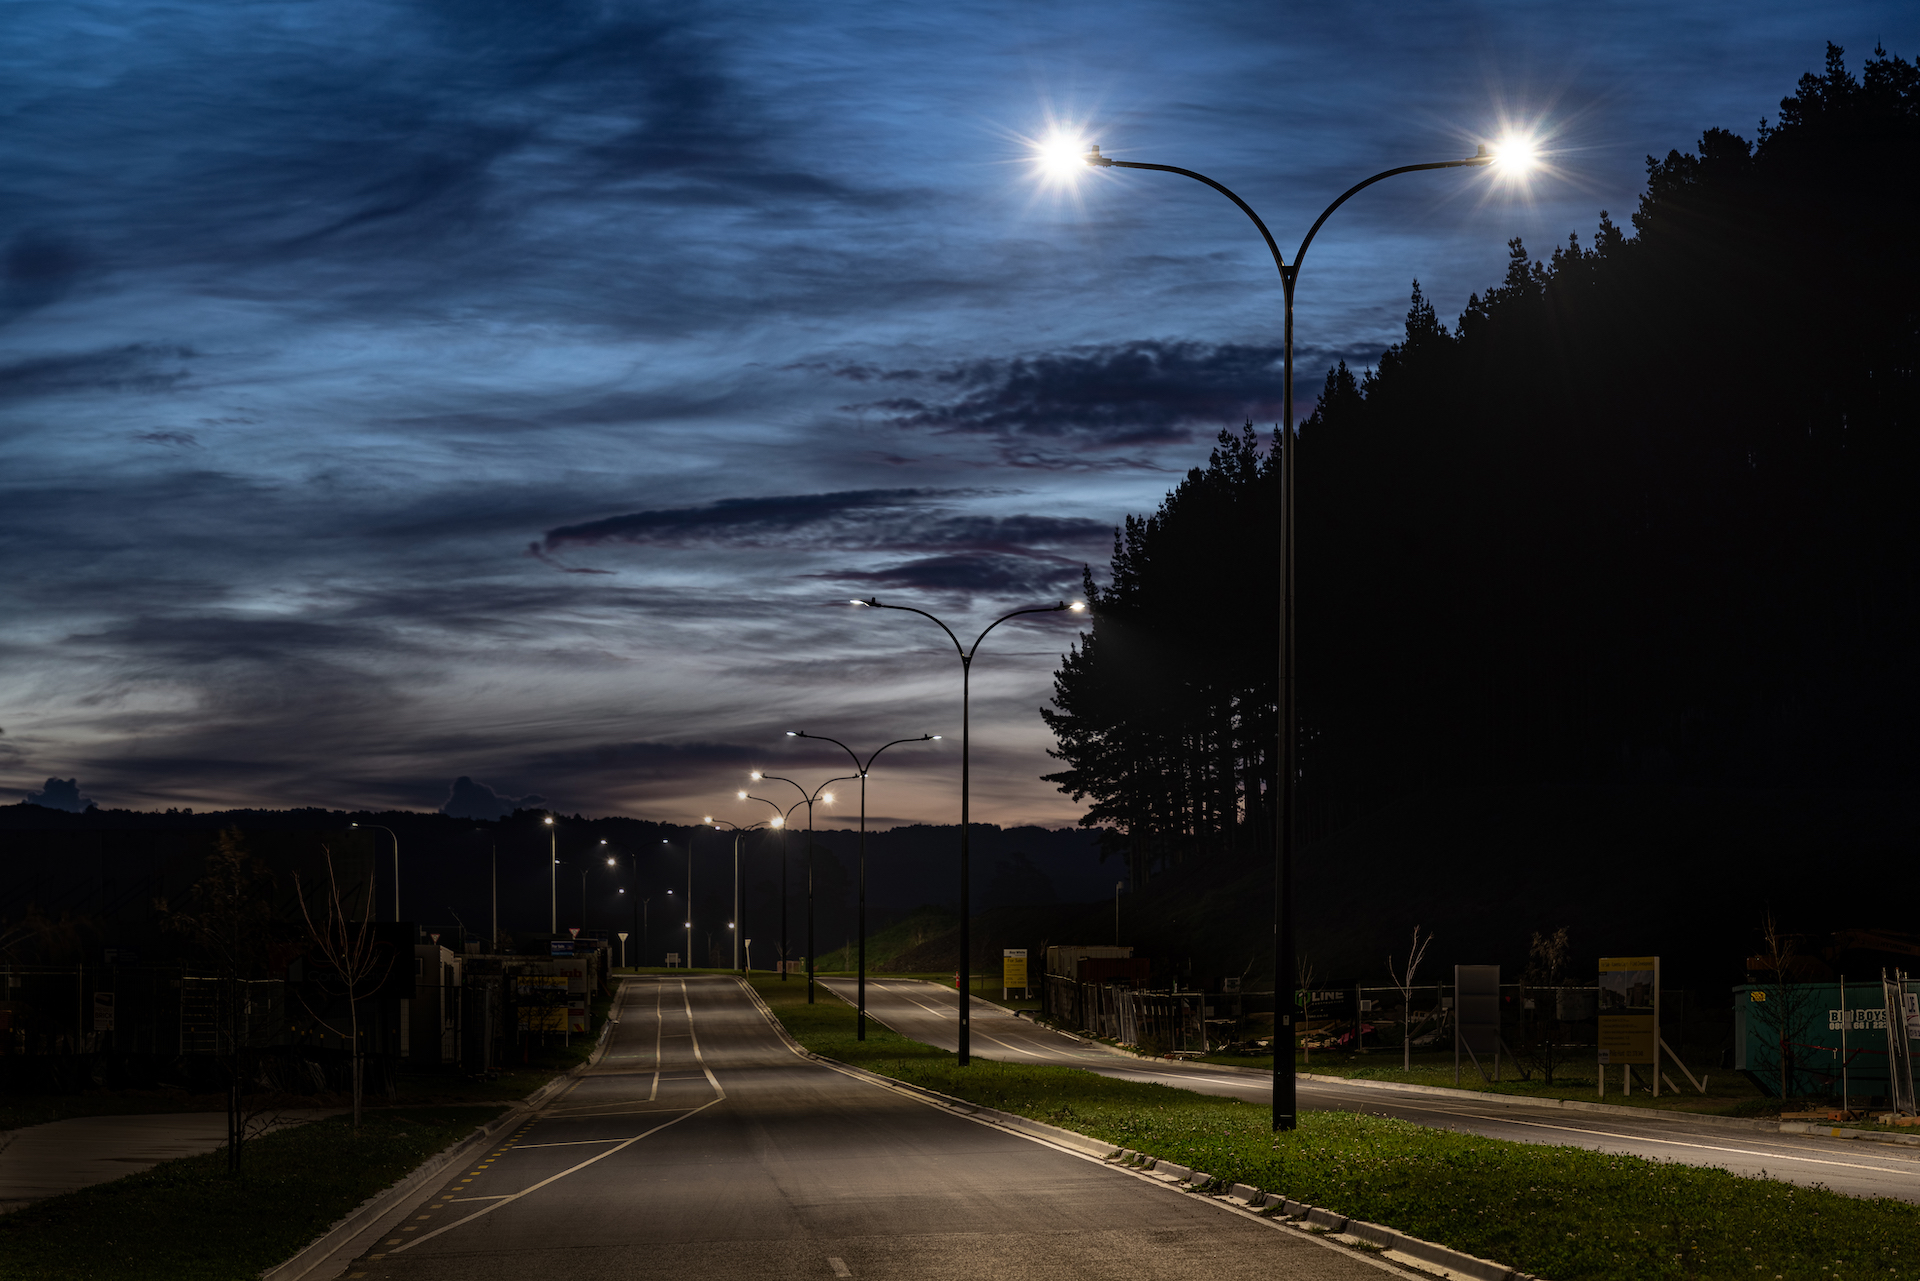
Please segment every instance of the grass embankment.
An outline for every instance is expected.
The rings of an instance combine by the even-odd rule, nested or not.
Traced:
[[[291,1257],[349,1211],[504,1110],[498,1107],[390,1109],[368,1115],[357,1137],[343,1116],[256,1138],[244,1150],[245,1172],[239,1179],[227,1175],[225,1150],[171,1161],[120,1180],[49,1199],[0,1218],[0,1277],[61,1281],[241,1281]]]
[[[1411,1070],[1404,1069],[1398,1049],[1362,1053],[1316,1050],[1309,1056],[1296,1056],[1298,1071],[1354,1079],[1451,1088],[1524,1097],[1565,1099],[1718,1115],[1758,1115],[1778,1113],[1780,1101],[1767,1099],[1747,1078],[1729,1070],[1709,1070],[1703,1078],[1709,1090],[1703,1095],[1669,1066],[1664,1069],[1679,1087],[1678,1092],[1669,1091],[1664,1083],[1658,1099],[1648,1091],[1643,1068],[1633,1094],[1622,1094],[1619,1068],[1613,1069],[1604,1099],[1598,1093],[1595,1064],[1581,1061],[1556,1072],[1554,1084],[1546,1084],[1536,1068],[1532,1080],[1519,1080],[1513,1064],[1502,1061],[1500,1082],[1487,1082],[1470,1062],[1462,1062],[1457,1087],[1452,1051],[1415,1053]],[[1200,1061],[1270,1071],[1273,1060],[1270,1055],[1206,1055]]]
[[[1759,1278],[1920,1278],[1920,1210],[1903,1202],[1866,1200],[1713,1170],[1563,1148],[1526,1145],[1426,1129],[1393,1119],[1342,1113],[1304,1113],[1298,1131],[1275,1136],[1265,1107],[1151,1084],[1115,1080],[1073,1069],[975,1060],[963,1071],[951,1055],[872,1024],[866,1042],[856,1041],[845,1006],[832,999],[806,1006],[804,988],[756,978],[754,985],[796,1039],[816,1053],[964,1099],[1075,1130],[1109,1142],[1390,1227],[1559,1281],[1683,1281],[1753,1281]]]

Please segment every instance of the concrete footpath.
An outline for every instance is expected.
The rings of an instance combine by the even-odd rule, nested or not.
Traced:
[[[0,1213],[11,1212],[39,1200],[122,1178],[170,1160],[224,1148],[227,1138],[227,1113],[210,1112],[99,1116],[68,1119],[0,1133]],[[340,1109],[311,1109],[283,1114],[274,1129],[337,1114]]]

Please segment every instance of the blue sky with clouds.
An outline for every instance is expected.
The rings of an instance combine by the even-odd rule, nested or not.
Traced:
[[[0,785],[14,800],[59,775],[106,805],[439,806],[455,776],[571,809],[683,821],[727,805],[745,769],[832,765],[779,734],[795,727],[863,743],[958,728],[958,662],[931,623],[835,605],[854,593],[915,603],[976,629],[1001,609],[1072,595],[1083,561],[1103,566],[1115,522],[1151,507],[1223,427],[1277,417],[1277,287],[1257,237],[1225,200],[1181,178],[1106,170],[1060,186],[1035,173],[1030,143],[1062,125],[1118,156],[1197,168],[1237,188],[1291,246],[1327,199],[1376,168],[1461,154],[1515,126],[1540,132],[1552,164],[1522,188],[1467,170],[1394,179],[1343,209],[1317,242],[1299,293],[1299,369],[1308,390],[1335,358],[1364,367],[1395,337],[1414,277],[1447,317],[1502,272],[1511,235],[1536,251],[1633,210],[1647,154],[1688,147],[1708,125],[1751,133],[1833,39],[1856,66],[1877,40],[1911,58],[1920,15],[1895,3],[1611,5],[742,4],[20,3],[0,45],[0,267]],[[1042,781],[1048,739],[1035,714],[1072,624],[1053,618],[996,632],[975,681],[976,815],[1001,822],[1071,822],[1078,810]],[[954,821],[957,744],[896,750],[873,799],[880,821]]]

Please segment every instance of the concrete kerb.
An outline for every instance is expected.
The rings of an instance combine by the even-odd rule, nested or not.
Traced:
[[[1190,1194],[1203,1194],[1239,1212],[1258,1212],[1260,1217],[1393,1263],[1452,1281],[1540,1281],[1533,1275],[1453,1249],[1239,1183],[1216,1189],[1211,1175],[1040,1122],[968,1102],[819,1055],[800,1046],[749,983],[740,984],[782,1041],[798,1056],[971,1119],[1064,1147]]]
[[[1905,1145],[1920,1145],[1920,1135],[1903,1134],[1879,1131],[1867,1131],[1808,1122],[1780,1122],[1777,1130],[1784,1134],[1806,1134],[1844,1139]]]
[[[448,1167],[465,1159],[470,1153],[484,1146],[493,1136],[527,1119],[603,1057],[609,1034],[618,1021],[611,1017],[605,1021],[590,1058],[578,1067],[551,1080],[490,1123],[477,1128],[471,1135],[428,1159],[395,1184],[366,1200],[289,1260],[260,1273],[261,1281],[302,1281],[345,1246],[414,1197],[422,1188]]]

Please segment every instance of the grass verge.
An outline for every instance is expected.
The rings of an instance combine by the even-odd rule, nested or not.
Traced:
[[[1305,1113],[1298,1131],[1275,1137],[1265,1107],[1146,1083],[1119,1081],[1074,1069],[976,1060],[962,1071],[952,1055],[871,1024],[867,1041],[856,1040],[844,1005],[830,997],[808,1007],[803,988],[755,978],[754,985],[797,1041],[819,1054],[963,1099],[1029,1117],[1383,1225],[1558,1281],[1752,1281],[1776,1278],[1920,1278],[1920,1209],[1898,1201],[1853,1199],[1831,1192],[1689,1166],[1428,1130],[1400,1120],[1347,1113]]]
[[[393,1184],[429,1157],[464,1137],[505,1109],[498,1107],[385,1110],[368,1116],[356,1137],[344,1116],[264,1136],[246,1145],[246,1171],[239,1179],[227,1175],[225,1150],[171,1161],[120,1180],[49,1199],[0,1218],[0,1277],[67,1281],[242,1281],[292,1256],[365,1199]]]

